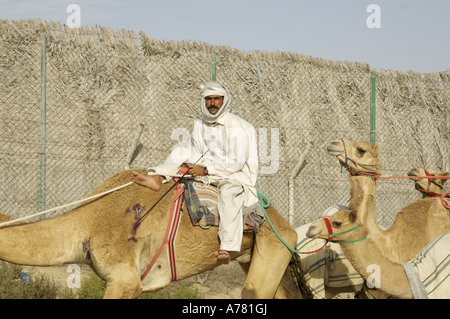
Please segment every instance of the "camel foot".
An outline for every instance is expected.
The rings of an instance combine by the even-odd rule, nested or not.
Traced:
[[[155,175],[144,175],[134,171],[132,173],[131,181],[139,185],[147,187],[155,191],[159,191],[161,187],[162,180],[165,179],[161,176]]]
[[[215,253],[215,254],[217,258],[219,264],[229,264],[231,259],[230,256],[229,252],[224,250],[221,250]]]

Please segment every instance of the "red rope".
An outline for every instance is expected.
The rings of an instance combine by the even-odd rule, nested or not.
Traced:
[[[379,179],[384,179],[405,178],[413,178],[410,176],[396,176],[398,175],[390,176],[384,176],[378,175],[374,173],[364,172],[354,173],[356,172],[349,171],[351,177],[352,176],[356,176],[357,174],[366,175],[372,177],[375,181]],[[449,209],[448,215],[450,216],[450,201],[446,199],[447,195],[449,195],[450,191],[447,191],[447,192],[441,195],[440,198],[442,205],[447,209]],[[450,179],[450,176],[414,176],[415,179]],[[435,197],[439,197],[439,194],[438,196]]]
[[[366,172],[360,172],[356,173],[352,171],[349,170],[350,176],[356,176],[357,174],[370,176],[376,179],[388,179],[401,178],[405,178],[412,179],[410,178],[421,179],[431,179],[429,180],[436,179],[450,179],[450,176],[400,176],[396,175],[390,176],[382,176],[374,173]]]
[[[166,243],[169,247],[169,265],[171,272],[172,281],[176,281],[176,270],[175,266],[174,245],[175,235],[177,231],[181,214],[180,209],[183,198],[182,198],[184,187],[177,183],[176,186],[176,190],[174,196],[174,200],[170,215],[169,220],[164,239],[162,243],[157,251],[143,275],[141,277],[141,281],[143,281],[153,266],[160,255]]]
[[[450,215],[450,201],[446,199],[446,196],[450,194],[450,191],[448,191],[442,195],[441,198],[441,202],[443,206],[447,209],[449,209],[449,217]]]
[[[450,176],[422,176],[424,177],[418,176],[384,176],[373,174],[377,179],[385,179],[402,178],[406,178],[425,179],[450,179]]]

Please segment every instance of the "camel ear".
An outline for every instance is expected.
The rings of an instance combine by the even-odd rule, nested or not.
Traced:
[[[379,152],[379,148],[378,144],[373,147],[373,151],[375,156],[378,157]]]
[[[355,210],[351,210],[349,215],[349,219],[351,223],[354,223],[356,221],[357,217],[357,210],[353,209]]]

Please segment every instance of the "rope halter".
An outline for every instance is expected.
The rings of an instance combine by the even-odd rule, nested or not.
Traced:
[[[436,186],[441,189],[443,189],[443,187],[435,182],[433,178],[432,180],[430,173],[426,170],[424,170],[425,173],[428,179],[427,188],[426,190],[417,185],[416,184],[416,189],[420,192],[422,193],[423,198],[427,197],[428,196],[437,197],[441,197],[441,195],[434,192],[430,191],[430,188],[432,183]]]
[[[332,242],[341,244],[352,243],[360,241],[361,241],[367,238],[365,237],[367,236],[356,239],[347,241],[342,241],[332,239],[338,236],[345,234],[355,230],[359,228],[362,225],[356,225],[356,226],[345,231],[344,231],[337,233],[333,233],[333,231],[331,223],[329,220],[328,216],[322,216],[319,218],[323,219],[326,225],[328,232],[328,238],[330,238],[325,241],[329,242]]]
[[[341,140],[343,145],[344,151],[344,164],[341,164],[341,174],[342,172],[342,168],[345,167],[350,174],[350,176],[356,176],[363,175],[368,176],[375,180],[376,180],[379,175],[375,173],[369,172],[352,172],[348,164],[349,160],[350,161],[356,165],[367,168],[370,167],[375,167],[378,165],[373,165],[361,163],[356,161],[348,156],[346,148],[345,142],[342,138]]]

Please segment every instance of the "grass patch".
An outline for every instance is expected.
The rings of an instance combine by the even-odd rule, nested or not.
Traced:
[[[24,280],[22,270],[20,266],[4,262],[0,262],[0,299],[53,299],[57,298],[57,288],[52,278],[51,278],[44,274],[39,274],[31,276],[28,280]]]
[[[189,286],[185,283],[181,282],[175,282],[168,287],[154,292],[142,293],[137,299],[203,299],[204,297],[197,288]],[[80,289],[71,295],[70,292],[65,294],[65,298],[72,299],[102,299],[106,289],[106,282],[93,273],[92,272],[89,276],[82,280]]]
[[[79,289],[71,289],[67,288],[62,289],[58,289],[51,276],[39,272],[36,274],[32,273],[29,278],[24,277],[21,266],[5,262],[0,262],[0,299],[102,299],[106,289],[106,282],[95,274],[91,273],[81,281],[81,285]],[[190,286],[183,282],[175,282],[165,288],[152,293],[142,293],[138,299],[203,299],[204,297],[197,288]]]

